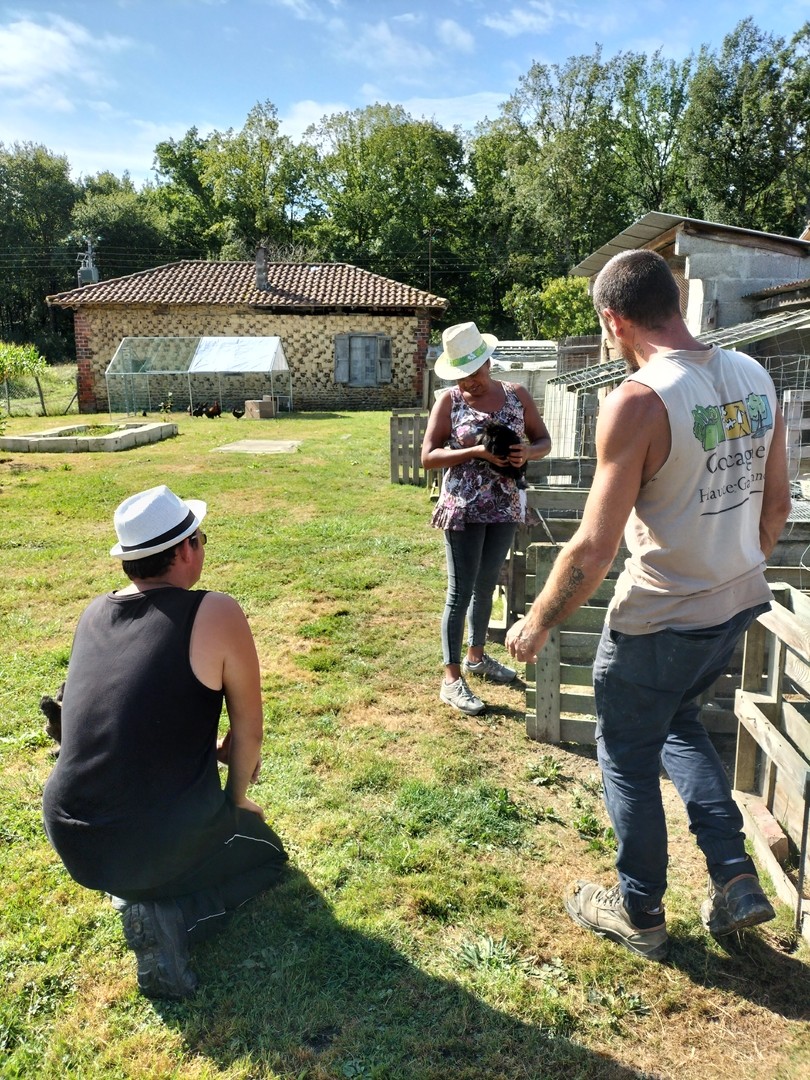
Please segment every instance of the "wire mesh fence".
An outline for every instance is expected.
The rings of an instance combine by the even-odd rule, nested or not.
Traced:
[[[8,416],[59,416],[78,412],[76,370],[75,364],[49,366],[40,377],[26,376],[0,382],[0,414]]]

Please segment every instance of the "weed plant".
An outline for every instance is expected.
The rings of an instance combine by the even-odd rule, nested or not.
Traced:
[[[807,954],[783,908],[775,927],[748,933],[722,949],[705,936],[696,915],[705,880],[680,808],[669,800],[673,856],[668,912],[673,948],[669,965],[652,965],[582,931],[566,917],[560,897],[576,876],[612,884],[615,851],[599,796],[598,770],[590,750],[539,747],[525,739],[523,684],[481,687],[489,709],[480,719],[453,712],[439,701],[439,620],[446,590],[442,537],[427,526],[431,505],[425,489],[390,484],[387,414],[300,414],[259,422],[174,416],[181,433],[174,439],[118,454],[0,454],[0,633],[0,911],[0,1075],[5,1078],[180,1078],[238,1080],[375,1077],[379,1080],[717,1078],[732,1075],[764,1079],[810,1076],[805,1024],[810,1006]],[[180,495],[209,502],[203,587],[232,592],[247,611],[261,654],[266,730],[262,774],[253,794],[290,848],[292,869],[281,886],[242,909],[224,934],[193,954],[202,989],[187,1003],[149,1002],[137,993],[133,960],[108,901],[72,882],[47,844],[40,822],[41,791],[53,762],[37,701],[65,677],[75,619],[93,596],[124,583],[109,552],[113,509],[128,494],[164,481]],[[300,441],[298,452],[282,455],[220,453],[220,446],[247,437]],[[10,433],[52,426],[51,418],[11,418]]]

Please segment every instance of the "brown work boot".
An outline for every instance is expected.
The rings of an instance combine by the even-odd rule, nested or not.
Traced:
[[[573,920],[583,927],[599,935],[613,940],[646,959],[659,961],[666,958],[669,942],[663,909],[658,917],[645,916],[645,921],[650,920],[655,924],[649,928],[642,928],[636,925],[624,905],[619,884],[605,890],[594,883],[577,881],[570,888],[565,900],[566,909]]]
[[[727,884],[721,885],[709,876],[708,897],[701,906],[701,919],[706,928],[714,937],[722,937],[738,930],[771,920],[775,917],[775,913],[763,890],[756,874],[745,873],[731,879]]]

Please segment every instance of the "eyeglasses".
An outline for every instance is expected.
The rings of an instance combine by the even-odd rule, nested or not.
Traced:
[[[205,546],[207,542],[207,534],[203,530],[199,529],[196,534],[190,537],[189,539],[191,546],[197,546],[198,539],[203,546]]]

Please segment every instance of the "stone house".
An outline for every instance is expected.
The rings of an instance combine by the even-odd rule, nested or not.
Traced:
[[[87,285],[47,297],[49,305],[73,310],[78,367],[78,399],[81,413],[108,410],[105,371],[123,338],[264,337],[280,337],[295,389],[295,408],[302,410],[340,410],[412,408],[421,404],[431,321],[445,315],[447,300],[345,263],[270,263],[260,248],[255,262],[182,261],[111,280]]]

